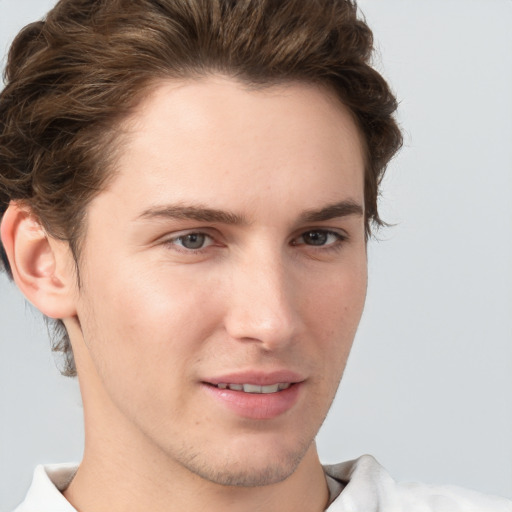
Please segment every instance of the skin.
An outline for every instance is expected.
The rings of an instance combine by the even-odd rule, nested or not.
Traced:
[[[113,181],[88,205],[85,241],[80,259],[81,286],[62,287],[59,298],[67,307],[55,315],[63,318],[72,341],[83,398],[86,433],[84,460],[64,496],[80,511],[191,510],[321,511],[325,508],[329,493],[313,442],[337,390],[364,305],[367,280],[363,181],[364,165],[359,134],[350,115],[329,90],[306,84],[279,85],[255,91],[227,77],[213,76],[198,81],[160,83],[126,123],[127,135]],[[211,396],[204,382],[235,372],[267,373],[286,369],[299,379],[296,401],[283,413],[268,419],[245,418]],[[50,239],[42,273],[49,279],[71,282],[73,263],[67,246]]]

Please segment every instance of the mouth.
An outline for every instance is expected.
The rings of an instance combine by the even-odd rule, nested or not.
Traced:
[[[224,409],[242,418],[254,420],[267,420],[276,418],[291,410],[305,393],[307,379],[303,374],[284,368],[265,371],[253,369],[244,369],[233,372],[226,372],[221,375],[211,376],[202,381],[203,388],[214,401]]]
[[[216,382],[203,382],[203,388],[222,408],[227,410],[239,417],[254,420],[267,420],[278,417],[292,409],[302,395],[305,381],[292,381],[286,380],[281,377],[277,382],[269,381],[268,377],[259,379],[255,378],[248,382],[241,378],[233,379],[239,382],[229,382],[225,377]],[[259,380],[258,384],[253,382]]]
[[[269,385],[259,385],[247,383],[246,384],[230,383],[226,383],[210,384],[210,385],[219,389],[224,390],[228,389],[233,391],[237,391],[245,393],[256,394],[270,394],[277,393],[281,391],[287,390],[293,384],[288,382],[289,383],[277,383]]]

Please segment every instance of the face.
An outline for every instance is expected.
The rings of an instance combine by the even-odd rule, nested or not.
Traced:
[[[289,84],[255,91],[227,78],[213,77],[196,81],[161,83],[127,123],[128,138],[125,142],[115,180],[90,203],[80,270],[82,287],[77,291],[76,308],[81,330],[72,335],[87,416],[93,416],[98,428],[129,438],[125,447],[141,446],[163,455],[176,470],[190,471],[212,482],[251,486],[277,482],[289,476],[305,457],[335,395],[362,312],[366,288],[366,259],[364,225],[363,160],[358,132],[350,115],[329,91],[305,84]]]

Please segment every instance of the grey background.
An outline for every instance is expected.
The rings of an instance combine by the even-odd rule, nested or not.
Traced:
[[[380,55],[376,65],[388,77],[401,100],[400,120],[406,134],[405,148],[388,170],[381,203],[384,219],[397,225],[380,233],[381,241],[369,244],[370,282],[366,310],[337,400],[317,440],[323,461],[334,462],[372,452],[397,480],[420,480],[435,483],[450,483],[512,497],[512,116],[512,2],[508,0],[360,0],[361,7],[375,33]],[[81,405],[76,382],[59,375],[49,348],[44,324],[3,276],[0,280],[0,511],[8,511],[21,501],[30,482],[34,464],[80,460],[82,445]],[[55,2],[48,0],[0,0],[0,54],[22,25],[42,15]]]

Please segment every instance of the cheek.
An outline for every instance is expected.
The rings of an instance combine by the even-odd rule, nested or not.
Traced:
[[[169,282],[161,279],[151,281],[149,276],[140,277],[112,275],[108,283],[96,289],[102,293],[84,295],[81,321],[84,338],[90,360],[98,379],[98,384],[117,408],[130,418],[160,418],[163,410],[167,411],[165,416],[170,422],[174,414],[183,414],[192,402],[187,389],[183,389],[183,382],[190,382],[204,349],[203,345],[218,325],[217,303],[211,293],[206,293],[199,287],[176,278]]]
[[[367,283],[366,262],[365,258],[361,258],[347,269],[340,271],[324,286],[309,296],[304,309],[308,316],[309,329],[314,340],[313,350],[322,353],[323,375],[333,381],[339,380],[345,366],[362,314],[366,297]]]
[[[164,273],[135,272],[131,273],[115,272],[108,278],[95,284],[89,281],[85,291],[81,319],[86,344],[104,380],[115,382],[125,382],[129,387],[131,382],[146,382],[163,378],[169,380],[169,369],[182,377],[197,356],[197,349],[218,325],[220,313],[213,289],[205,289],[205,284],[175,274],[172,279],[166,279]],[[125,375],[132,375],[133,379],[126,380]],[[145,376],[141,381],[137,376]]]
[[[147,264],[141,271],[130,269],[119,272],[104,280],[100,286],[103,293],[89,302],[104,306],[100,312],[105,319],[105,323],[122,330],[162,333],[184,335],[194,327],[200,325],[199,318],[205,321],[209,316],[201,314],[211,309],[215,304],[215,285],[192,272],[172,272],[171,269],[146,268]],[[144,341],[159,343],[159,337],[149,338]]]
[[[353,264],[340,265],[339,271],[333,271],[318,279],[312,278],[308,285],[310,292],[302,294],[307,298],[304,310],[314,312],[312,317],[323,323],[327,329],[349,329],[352,333],[357,328],[364,306],[367,288],[367,269],[365,256],[354,258]]]

